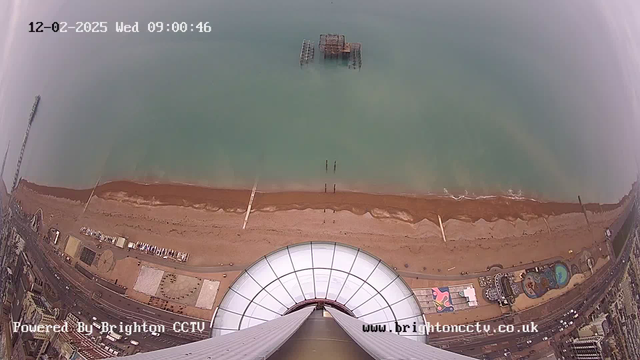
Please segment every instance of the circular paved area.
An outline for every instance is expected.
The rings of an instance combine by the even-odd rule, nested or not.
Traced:
[[[105,250],[100,256],[97,265],[97,267],[100,272],[106,273],[112,270],[115,264],[113,253],[111,250]]]
[[[187,299],[197,295],[202,283],[201,279],[193,277],[168,273],[166,273],[161,281],[159,289],[159,293],[168,300],[179,301]]]

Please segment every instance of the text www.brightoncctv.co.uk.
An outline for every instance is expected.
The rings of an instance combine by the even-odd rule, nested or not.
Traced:
[[[473,323],[475,324],[454,325],[435,323],[418,324],[415,322],[412,324],[398,324],[397,321],[394,325],[380,324],[363,324],[362,328],[363,332],[384,332],[405,333],[410,332],[422,334],[439,333],[537,333],[538,329],[537,324],[531,322],[527,324],[516,325],[502,324],[495,326],[487,324]]]

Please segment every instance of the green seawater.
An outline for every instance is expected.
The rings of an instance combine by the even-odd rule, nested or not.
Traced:
[[[305,189],[323,191],[324,182],[339,189],[392,193],[515,194],[546,199],[614,202],[627,193],[636,177],[637,106],[635,60],[616,27],[625,25],[625,10],[614,13],[597,2],[557,2],[541,5],[536,2],[491,1],[257,1],[169,1],[61,2],[55,5],[29,1],[7,6],[0,94],[0,151],[11,141],[4,179],[10,185],[33,96],[43,96],[30,136],[20,175],[39,184],[81,188],[114,179],[192,183],[218,187],[250,188],[257,177],[260,190]],[[317,42],[320,33],[344,33],[348,41],[363,43],[363,67],[356,71],[334,61],[323,61],[316,48],[316,61],[302,68],[297,62],[303,38]],[[53,22],[107,21],[108,33],[27,33],[29,21]],[[210,33],[148,33],[148,22],[210,23]],[[139,23],[140,34],[116,34],[114,22]]]

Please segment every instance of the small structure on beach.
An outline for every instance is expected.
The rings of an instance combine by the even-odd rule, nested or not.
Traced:
[[[499,273],[492,277],[489,277],[479,283],[488,286],[483,289],[483,295],[488,302],[498,302],[500,306],[508,306],[513,305],[517,296],[522,292],[522,288],[520,287],[520,283],[516,283],[514,277],[513,273]]]
[[[362,65],[362,43],[347,43],[345,35],[339,34],[321,34],[319,41],[319,50],[323,55],[323,59],[335,59],[347,61],[349,68],[356,69],[356,68],[360,69]],[[303,40],[300,56],[300,65],[308,64],[314,57],[314,44],[308,40]]]

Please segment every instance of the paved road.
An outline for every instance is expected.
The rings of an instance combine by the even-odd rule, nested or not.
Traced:
[[[553,301],[549,306],[556,308],[553,312],[541,317],[529,319],[524,311],[521,315],[521,320],[527,319],[538,325],[538,334],[500,334],[492,336],[481,336],[472,340],[462,341],[462,345],[449,345],[449,350],[480,358],[484,352],[483,345],[498,344],[495,351],[489,354],[491,358],[503,355],[503,350],[507,348],[514,353],[518,348],[518,344],[526,346],[526,340],[531,340],[533,345],[542,341],[545,336],[550,338],[557,336],[561,319],[567,322],[575,320],[575,324],[562,332],[564,334],[571,332],[575,326],[581,325],[585,318],[573,319],[573,314],[563,315],[573,309],[580,315],[586,309],[590,308],[601,300],[608,293],[602,289],[607,289],[618,279],[623,275],[624,266],[620,263],[615,266],[610,266],[601,270],[593,280],[574,290],[572,294],[566,294]],[[585,297],[584,290],[589,289]]]
[[[546,335],[550,338],[557,333],[560,318],[568,322],[572,320],[572,314],[567,318],[563,315],[573,309],[579,312],[590,307],[601,300],[608,290],[623,274],[625,264],[629,259],[632,242],[630,238],[625,245],[621,254],[614,262],[609,262],[594,275],[576,288],[558,298],[538,307],[518,314],[520,323],[534,321],[538,326],[538,334],[528,336],[521,334],[497,334],[493,335],[479,334],[433,334],[430,338],[430,343],[436,346],[440,345],[450,350],[472,356],[481,357],[486,350],[482,347],[492,345],[490,357],[502,356],[505,348],[515,351],[518,344],[526,345],[526,340],[531,340],[533,345],[541,341]],[[500,324],[505,324],[504,318],[481,323],[488,324],[495,328]],[[615,222],[617,223],[624,222],[625,216]],[[614,226],[615,233],[619,230],[621,226]],[[570,332],[575,324],[564,332]],[[576,323],[585,319],[578,318]],[[587,292],[585,301],[585,290]],[[556,332],[552,333],[553,328]]]
[[[159,257],[136,250],[121,249],[111,245],[104,243],[102,249],[108,249],[112,251],[116,260],[122,259],[128,257],[133,257],[150,263],[196,273],[221,273],[233,271],[241,271],[249,267],[252,264],[242,264],[211,266],[196,266],[164,259]],[[544,260],[502,269],[494,268],[484,272],[469,273],[464,275],[456,274],[428,274],[399,270],[395,270],[402,276],[433,280],[472,280],[482,276],[492,275],[501,272],[512,272],[546,264],[551,262],[565,260],[560,256]],[[614,234],[617,233],[624,222],[625,216],[630,211],[631,207],[630,205],[621,216],[612,224],[611,229]],[[96,246],[99,242],[93,238],[90,242],[84,241],[83,245],[99,253],[99,251]],[[85,236],[75,234],[83,238],[88,238]]]
[[[511,272],[518,271],[559,261],[565,261],[563,257],[559,256],[557,257],[551,258],[540,261],[520,265],[512,267],[504,268],[493,267],[493,268],[487,271],[481,272],[469,273],[464,275],[454,274],[427,274],[415,272],[396,270],[397,273],[405,277],[413,277],[422,279],[437,280],[446,280],[450,281],[461,280],[476,280],[478,277],[494,275],[504,272]]]
[[[77,304],[72,309],[89,313],[100,318],[113,319],[129,324],[134,321],[168,325],[169,329],[174,321],[190,321],[194,319],[163,311],[134,301],[106,289],[81,275],[61,258],[53,253],[51,246],[39,243],[36,236],[27,225],[25,218],[16,225],[28,244],[27,250],[33,259],[37,259],[36,263],[46,267],[47,279],[50,284],[58,283],[47,263],[51,263],[74,288],[70,293],[65,295],[65,291],[61,291],[62,285],[56,287],[64,302],[71,304],[74,299]],[[615,266],[609,263],[594,276],[587,280],[583,285],[552,301],[545,306],[554,309],[539,319],[530,314],[540,314],[538,308],[518,314],[523,321],[537,320],[539,333],[528,337],[521,334],[498,334],[490,336],[483,334],[444,335],[436,334],[430,337],[432,345],[448,345],[447,349],[473,356],[481,356],[484,351],[481,346],[495,344],[499,349],[490,355],[502,355],[502,346],[508,347],[515,352],[516,345],[530,339],[535,343],[542,341],[542,337],[558,326],[558,322],[565,312],[573,308],[577,310],[595,302],[600,292],[621,275],[620,260],[628,256],[629,246],[617,261]],[[130,256],[153,263],[194,272],[221,272],[245,269],[249,264],[229,266],[197,267],[185,264],[168,261],[155,256],[136,251],[131,252],[107,245],[114,253],[114,257],[119,258]],[[479,276],[496,273],[492,271],[465,275],[436,275],[399,271],[400,275],[439,280],[475,279]],[[141,339],[157,348],[186,342],[173,334],[166,334],[157,339]],[[495,328],[505,322],[503,318],[482,323],[491,325]],[[510,271],[528,268],[536,265],[534,263],[501,270]],[[102,292],[102,298],[97,302],[88,298],[95,292]],[[589,302],[583,301],[585,287],[589,287]],[[95,241],[88,246],[95,248]],[[170,343],[162,344],[161,339]],[[549,259],[544,262],[554,261]]]
[[[527,347],[526,340],[532,340],[531,346],[543,341],[543,337],[550,337],[557,336],[561,318],[567,322],[576,321],[563,333],[570,333],[575,326],[579,325],[586,319],[582,318],[573,319],[573,314],[563,315],[573,309],[580,314],[602,300],[612,285],[623,276],[626,263],[628,262],[632,246],[632,238],[630,238],[616,261],[608,263],[595,274],[580,285],[561,296],[541,306],[519,313],[520,324],[532,321],[538,325],[538,333],[529,335],[520,333],[513,333],[489,335],[483,334],[435,334],[430,337],[430,344],[445,347],[449,350],[480,358],[484,355],[486,350],[482,347],[489,346],[491,350],[487,355],[491,358],[503,356],[505,347],[513,352],[517,351],[518,343]],[[493,320],[481,323],[490,325],[495,328],[505,320]]]
[[[127,298],[105,288],[83,276],[53,252],[50,246],[38,242],[36,233],[31,230],[23,219],[16,217],[12,223],[26,242],[25,250],[33,264],[42,274],[45,280],[56,292],[66,310],[71,311],[77,315],[80,313],[84,316],[95,316],[101,321],[106,321],[112,324],[120,324],[130,325],[134,322],[165,325],[168,332],[156,337],[146,334],[136,334],[128,337],[141,343],[140,349],[146,351],[173,346],[208,337],[209,324],[205,321],[206,329],[203,335],[197,334],[177,334],[172,332],[173,322],[182,321],[186,322],[197,321],[192,318],[163,311],[140,303]],[[98,300],[90,298],[95,293],[101,293],[102,297]],[[60,281],[55,277],[56,273],[60,276]]]

